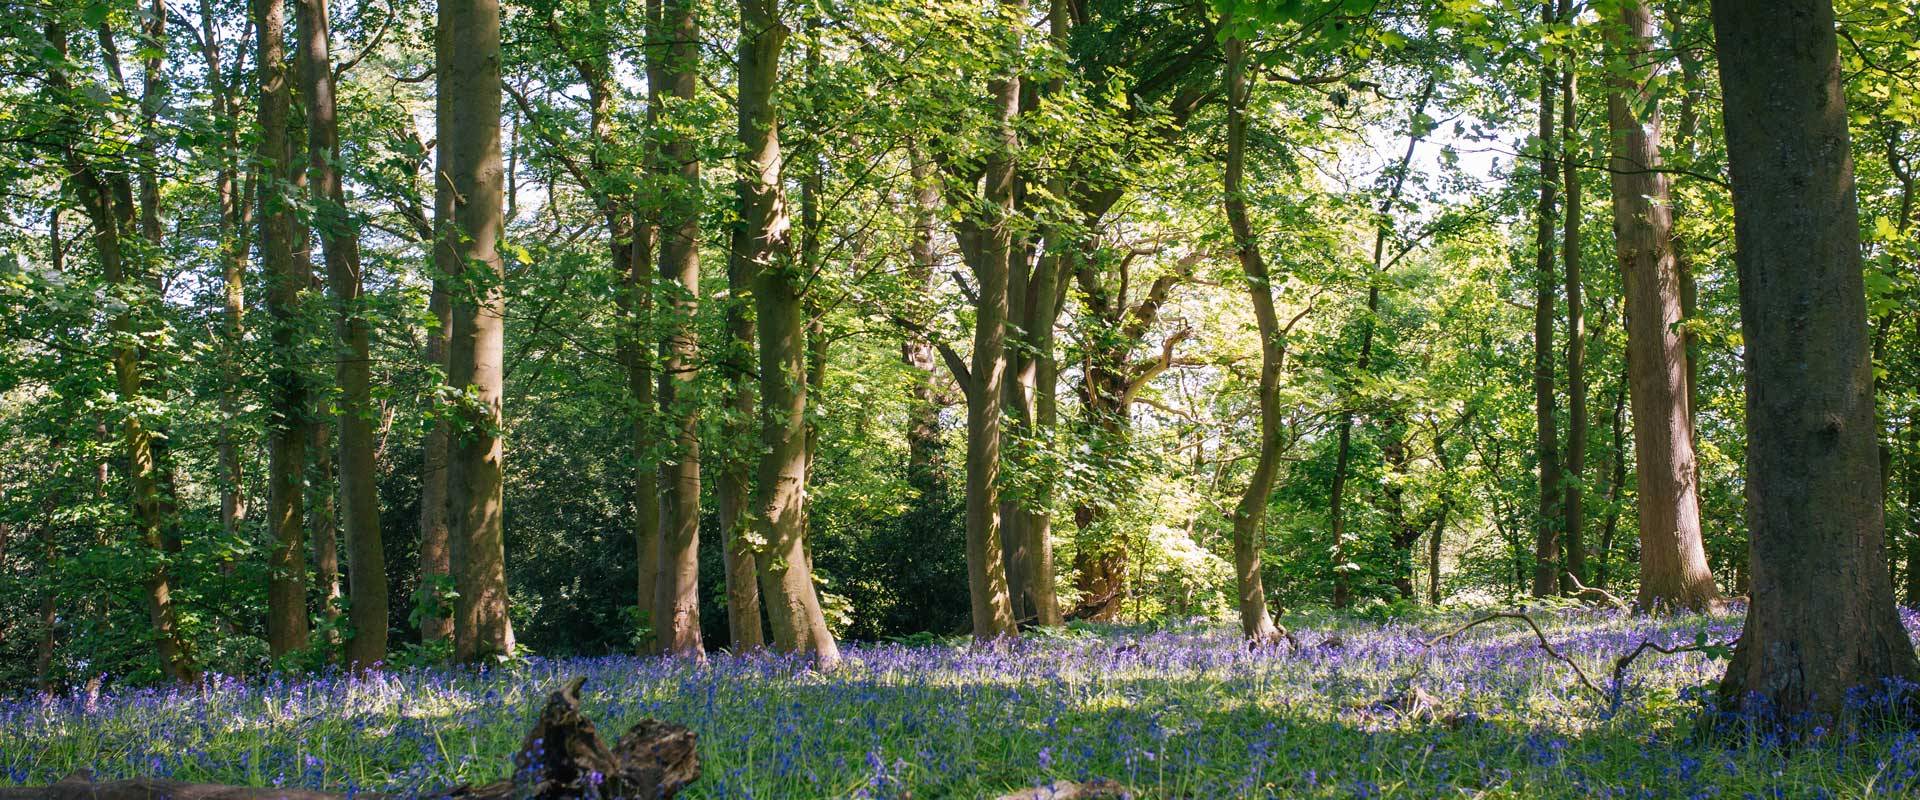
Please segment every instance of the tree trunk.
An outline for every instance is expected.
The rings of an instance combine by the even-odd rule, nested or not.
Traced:
[[[782,164],[775,99],[780,54],[789,30],[781,23],[776,0],[748,0],[742,3],[738,45],[738,127],[741,149],[739,188],[743,235],[736,237],[736,257],[752,277],[760,349],[761,451],[752,503],[752,523],[761,545],[754,557],[776,646],[784,652],[810,654],[823,669],[839,662],[838,648],[826,624],[805,544],[806,347],[804,342],[802,289],[808,276],[798,273],[791,258],[788,214],[782,187]]]
[[[335,306],[336,370],[339,437],[337,467],[341,515],[349,556],[349,609],[352,632],[346,655],[350,669],[372,668],[386,659],[388,591],[376,483],[374,409],[371,397],[371,325],[365,316],[358,232],[348,209],[339,171],[340,148],[331,55],[327,0],[296,0],[302,97],[307,109],[308,149],[315,219],[327,268],[327,285]]]
[[[1634,116],[1640,104],[1641,71],[1614,78],[1608,102],[1613,155],[1610,162],[1616,246],[1625,285],[1629,381],[1634,427],[1642,571],[1637,607],[1703,609],[1718,598],[1702,543],[1687,385],[1686,342],[1678,327],[1682,317],[1677,269],[1671,235],[1670,199],[1665,175],[1654,171],[1661,165],[1658,115]],[[1642,64],[1651,58],[1653,27],[1648,8],[1636,2],[1621,9],[1623,27],[1609,27],[1609,47],[1620,64]]]
[[[436,392],[433,402],[434,418],[423,444],[419,522],[420,585],[425,593],[420,598],[430,612],[422,617],[420,623],[422,641],[433,642],[447,639],[452,634],[452,620],[446,609],[440,609],[436,579],[450,575],[448,480],[450,445],[450,426],[446,417],[448,410]],[[448,368],[448,342],[451,336],[450,292],[447,277],[436,274],[433,278],[429,305],[434,321],[426,333],[424,360],[435,372],[434,377],[443,387]]]
[[[1261,570],[1265,518],[1278,471],[1282,428],[1279,392],[1287,345],[1274,306],[1270,274],[1262,256],[1247,213],[1243,185],[1246,143],[1248,84],[1246,73],[1247,53],[1245,40],[1235,37],[1226,39],[1227,148],[1223,185],[1223,205],[1234,240],[1236,253],[1246,279],[1261,342],[1261,370],[1258,387],[1260,437],[1254,473],[1233,514],[1233,539],[1238,608],[1243,636],[1253,643],[1274,643],[1282,636],[1269,615]]]
[[[1586,451],[1588,440],[1587,400],[1588,388],[1585,372],[1586,337],[1581,256],[1582,201],[1576,154],[1580,146],[1575,102],[1577,78],[1570,58],[1561,79],[1563,125],[1562,164],[1565,204],[1562,237],[1562,257],[1567,310],[1565,365],[1567,374],[1568,426],[1565,457],[1563,542],[1564,569],[1560,580],[1562,593],[1570,594],[1588,579],[1584,537],[1584,490]]]
[[[337,487],[332,428],[325,420],[316,420],[311,428],[312,434],[308,449],[311,465],[306,483],[309,496],[306,500],[314,569],[324,630],[326,658],[336,662],[341,645],[339,623],[342,604],[342,575],[339,556],[336,505]]]
[[[1609,467],[1607,488],[1604,495],[1606,510],[1599,543],[1595,588],[1607,589],[1609,584],[1609,569],[1612,547],[1616,534],[1620,515],[1619,498],[1626,477],[1625,454],[1625,433],[1624,416],[1627,390],[1623,386],[1616,392],[1611,419],[1612,440],[1613,444]]]
[[[216,192],[218,200],[218,249],[222,271],[223,323],[219,352],[221,383],[219,404],[220,422],[215,440],[221,479],[220,495],[222,531],[229,543],[238,543],[249,508],[238,434],[243,379],[244,301],[244,274],[247,256],[243,230],[249,221],[247,202],[239,183],[238,103],[226,78],[211,0],[200,0],[201,29],[200,39],[212,109],[221,131],[222,150],[217,159]],[[222,571],[231,571],[232,563],[227,563]]]
[[[1000,479],[1002,418],[1007,360],[1006,350],[1009,280],[1012,267],[1015,161],[1018,144],[1014,123],[1019,108],[1020,78],[1016,68],[1008,64],[1009,73],[991,81],[998,135],[985,164],[985,200],[991,214],[979,228],[980,249],[976,258],[970,259],[977,292],[975,328],[967,398],[966,513],[967,557],[974,638],[981,643],[1017,634],[1001,547]]]
[[[655,170],[668,188],[662,201],[659,272],[664,294],[659,395],[660,408],[674,435],[662,465],[659,572],[654,607],[655,632],[661,652],[679,655],[698,655],[703,651],[699,615],[698,550],[701,487],[699,423],[699,398],[695,390],[699,358],[697,332],[701,196],[699,158],[689,137],[669,132],[659,150]],[[670,98],[676,107],[693,101],[699,65],[699,33],[692,0],[664,0],[651,28],[652,40],[648,43],[649,73],[662,79],[651,93],[656,106]]]
[[[1532,583],[1533,597],[1554,596],[1558,585],[1558,527],[1560,523],[1561,471],[1555,416],[1553,324],[1555,300],[1554,227],[1556,192],[1559,176],[1554,175],[1555,125],[1554,99],[1559,87],[1553,60],[1543,53],[1538,118],[1538,163],[1540,184],[1536,210],[1533,385],[1535,399],[1538,508],[1535,520],[1535,560]],[[1563,14],[1556,12],[1554,0],[1543,0],[1542,24],[1555,24]]]
[[[944,445],[941,434],[940,415],[943,405],[937,377],[937,358],[934,345],[923,331],[914,330],[902,341],[902,361],[915,372],[908,405],[907,441],[908,445],[907,480],[925,504],[945,494]],[[933,297],[938,261],[933,244],[935,217],[940,201],[940,190],[934,164],[916,149],[912,153],[913,203],[913,236],[910,246],[910,283],[928,297]]]
[[[260,243],[271,323],[269,369],[269,476],[267,522],[273,544],[269,559],[268,638],[270,652],[276,659],[306,647],[310,630],[306,604],[306,572],[304,563],[305,473],[312,423],[308,416],[308,389],[294,349],[299,341],[300,292],[311,284],[310,266],[298,259],[293,210],[296,200],[286,194],[293,181],[295,150],[289,132],[291,112],[291,78],[284,47],[285,0],[254,0],[257,45],[260,196]]]
[[[463,396],[449,461],[450,552],[458,593],[454,617],[455,656],[463,662],[513,655],[514,638],[508,610],[502,531],[502,411],[505,273],[496,246],[503,233],[503,170],[500,149],[500,9],[498,0],[441,0],[436,39],[437,118],[436,266],[457,285],[450,303],[449,383]]]
[[[1885,680],[1913,681],[1920,673],[1911,641],[1895,613],[1886,555],[1857,210],[1846,107],[1830,0],[1718,0],[1713,5],[1734,213],[1747,393],[1747,513],[1751,542],[1752,602],[1720,692],[1725,702],[1789,725],[1817,725],[1848,712],[1849,693],[1857,689],[1881,692]]]
[[[723,537],[725,578],[730,645],[735,653],[763,648],[766,642],[761,619],[762,607],[749,519],[752,484],[750,467],[756,440],[754,433],[754,324],[751,312],[751,266],[742,258],[748,247],[744,225],[734,225],[727,266],[728,294],[725,310],[725,324],[728,338],[723,363],[727,379],[722,435],[727,450],[718,461],[718,517]]]

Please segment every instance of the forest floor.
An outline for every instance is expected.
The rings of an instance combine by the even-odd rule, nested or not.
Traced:
[[[1634,662],[1616,700],[1610,700],[1612,660],[1648,639],[1674,646],[1737,636],[1738,617],[1635,618],[1609,611],[1536,612],[1554,647],[1583,666],[1601,692],[1586,688],[1571,668],[1548,655],[1521,620],[1493,621],[1430,648],[1426,642],[1474,617],[1468,610],[1385,622],[1320,615],[1285,619],[1301,646],[1251,653],[1229,629],[1195,626],[1161,630],[1081,629],[1028,638],[998,653],[949,643],[848,645],[846,668],[820,675],[773,656],[716,656],[702,664],[646,658],[539,660],[481,671],[411,670],[358,680],[337,676],[214,680],[197,690],[146,689],[0,701],[0,783],[48,783],[84,766],[104,778],[148,775],[198,781],[400,792],[500,779],[546,693],[571,676],[586,675],[585,708],[609,736],[647,715],[696,729],[705,775],[682,796],[701,798],[986,798],[1055,780],[1110,778],[1146,797],[1781,798],[1911,796],[1920,791],[1920,741],[1913,732],[1819,733],[1812,744],[1783,748],[1732,720],[1712,736],[1697,733],[1703,688],[1724,669],[1713,653],[1649,654]],[[1410,678],[1433,713],[1398,702]]]

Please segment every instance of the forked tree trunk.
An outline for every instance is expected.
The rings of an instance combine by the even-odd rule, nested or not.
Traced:
[[[1751,540],[1752,602],[1720,692],[1727,703],[1788,725],[1819,725],[1849,713],[1849,693],[1857,689],[1880,692],[1888,678],[1911,682],[1920,676],[1913,644],[1895,613],[1886,552],[1856,195],[1834,14],[1830,0],[1716,0],[1713,7],[1735,221],[1747,398],[1747,514]]]
[[[739,171],[743,234],[735,239],[736,257],[751,275],[760,348],[761,452],[752,502],[753,524],[761,545],[755,555],[765,605],[776,646],[782,651],[809,654],[824,668],[839,662],[838,646],[826,624],[805,543],[806,425],[806,354],[802,290],[808,277],[797,272],[790,249],[788,212],[782,187],[782,160],[775,95],[779,79],[779,59],[789,29],[781,22],[776,0],[748,0],[742,3],[738,41],[738,130],[741,148]]]
[[[514,639],[508,608],[502,533],[502,410],[504,327],[504,272],[497,245],[503,233],[503,169],[500,148],[500,9],[498,0],[441,0],[436,39],[437,119],[436,267],[460,288],[452,294],[449,384],[464,394],[450,456],[449,487],[451,562],[458,590],[454,618],[455,656],[460,661],[512,656]]]
[[[1645,70],[1633,68],[1615,79],[1608,98],[1612,154],[1610,161],[1616,248],[1623,275],[1628,349],[1627,359],[1635,445],[1641,561],[1641,581],[1636,606],[1645,609],[1660,607],[1701,610],[1719,598],[1702,545],[1691,422],[1686,343],[1679,326],[1682,316],[1668,184],[1660,169],[1660,121],[1656,113],[1638,118]],[[1653,24],[1647,7],[1637,2],[1624,6],[1607,39],[1615,61],[1624,65],[1642,64],[1651,59]]]
[[[688,136],[668,132],[657,156],[654,170],[668,188],[662,201],[659,233],[662,329],[659,399],[661,411],[673,433],[661,483],[659,571],[654,602],[655,634],[659,651],[680,655],[699,655],[703,649],[699,616],[698,551],[701,489],[699,419],[699,399],[695,391],[699,359],[697,332],[701,196],[699,156]],[[651,93],[655,106],[671,99],[677,108],[693,101],[699,65],[699,33],[692,0],[665,0],[651,21],[647,49],[649,74],[660,81]]]
[[[315,220],[327,268],[327,286],[334,302],[338,393],[338,457],[335,464],[339,484],[340,516],[348,549],[348,606],[352,631],[346,654],[350,669],[367,669],[386,659],[388,594],[376,482],[374,408],[371,397],[371,326],[362,309],[364,293],[358,235],[348,209],[338,166],[340,153],[327,0],[296,0],[301,91],[307,110],[308,148]]]
[[[1261,570],[1265,518],[1278,471],[1282,428],[1279,388],[1286,353],[1284,336],[1274,307],[1272,279],[1262,256],[1246,210],[1243,181],[1245,162],[1248,88],[1246,41],[1236,37],[1226,40],[1227,149],[1223,185],[1223,206],[1233,235],[1236,253],[1246,279],[1261,342],[1261,369],[1257,393],[1260,417],[1259,445],[1253,475],[1233,514],[1233,540],[1238,609],[1243,635],[1251,642],[1266,644],[1277,642],[1282,635],[1269,615]]]

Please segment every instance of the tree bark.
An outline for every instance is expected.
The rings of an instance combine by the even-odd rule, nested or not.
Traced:
[[[376,482],[374,410],[371,398],[371,325],[363,313],[363,283],[356,222],[349,212],[339,171],[340,148],[332,64],[327,0],[296,0],[302,97],[307,107],[308,150],[316,221],[327,269],[327,285],[335,305],[336,369],[339,438],[337,468],[341,514],[349,557],[348,606],[352,631],[346,654],[350,669],[368,669],[386,660],[388,593]]]
[[[216,178],[218,250],[222,273],[223,324],[219,354],[222,383],[219,402],[220,423],[215,440],[222,484],[220,490],[222,531],[228,541],[238,543],[249,508],[237,431],[241,402],[245,302],[244,277],[247,253],[243,231],[251,219],[239,180],[239,104],[226,78],[212,0],[200,0],[201,29],[200,42],[213,111],[222,138]],[[231,571],[231,563],[222,568]]]
[[[512,656],[515,639],[509,617],[502,531],[502,408],[504,329],[504,271],[497,245],[503,233],[503,169],[501,156],[500,9],[498,0],[441,0],[436,38],[437,120],[436,265],[452,281],[449,383],[462,395],[449,465],[450,551],[458,592],[454,617],[455,657],[462,662]]]
[[[1554,230],[1556,199],[1559,176],[1554,175],[1555,123],[1554,103],[1558,81],[1553,59],[1543,53],[1538,117],[1539,191],[1535,212],[1536,221],[1534,285],[1535,289],[1532,380],[1535,400],[1538,506],[1534,524],[1536,550],[1531,593],[1535,598],[1555,595],[1558,584],[1559,527],[1561,514],[1562,478],[1556,423],[1553,330],[1555,295]],[[1556,11],[1554,0],[1542,1],[1542,24],[1555,24],[1564,14],[1567,0],[1560,0],[1561,11]]]
[[[436,579],[451,575],[448,482],[450,450],[450,425],[447,419],[448,409],[437,390],[432,401],[434,417],[423,444],[419,522],[420,540],[419,551],[421,588],[432,595],[421,595],[428,609],[439,609]],[[436,390],[443,387],[448,370],[448,344],[452,328],[449,281],[447,276],[437,274],[433,276],[429,305],[434,321],[426,333],[424,360],[435,372]],[[429,642],[445,640],[452,635],[452,618],[448,613],[431,611],[420,619],[422,641]]]
[[[270,653],[277,659],[307,646],[310,630],[306,604],[306,571],[304,563],[305,471],[313,425],[308,415],[308,386],[294,351],[299,339],[300,294],[312,281],[309,264],[298,259],[293,209],[296,200],[288,196],[294,175],[295,149],[289,133],[291,113],[291,78],[284,47],[285,21],[284,0],[254,0],[257,46],[260,195],[260,243],[271,323],[269,369],[269,462],[267,522],[273,544],[269,559],[268,638]]]
[[[1849,693],[1857,689],[1879,692],[1887,678],[1912,682],[1920,673],[1912,643],[1895,613],[1887,561],[1855,185],[1833,10],[1829,0],[1716,0],[1712,10],[1724,103],[1745,350],[1748,450],[1747,514],[1751,541],[1752,602],[1719,693],[1728,704],[1787,725],[1816,725],[1849,714]]]
[[[1633,416],[1641,550],[1641,581],[1636,605],[1644,610],[1659,607],[1699,610],[1719,599],[1702,542],[1688,387],[1686,341],[1679,328],[1682,314],[1668,184],[1660,169],[1660,121],[1657,113],[1636,117],[1645,70],[1633,69],[1613,79],[1608,101],[1612,148],[1610,163],[1616,247],[1625,285],[1629,383]],[[1609,26],[1608,42],[1616,60],[1625,66],[1651,61],[1653,22],[1647,7],[1637,2],[1622,7],[1617,26]]]
[[[674,434],[663,464],[660,518],[660,563],[654,607],[655,631],[660,651],[678,655],[698,655],[703,651],[699,615],[698,552],[701,485],[700,467],[699,400],[695,390],[699,359],[697,329],[701,197],[699,159],[694,142],[670,125],[657,157],[655,171],[668,188],[662,202],[659,273],[664,292],[659,397],[661,412]],[[653,40],[648,43],[649,73],[661,79],[651,92],[655,105],[670,101],[677,108],[694,100],[699,64],[699,35],[693,0],[664,0],[651,28]]]
[[[306,502],[315,579],[324,631],[326,657],[330,662],[338,659],[341,643],[339,626],[342,604],[342,574],[338,548],[337,477],[333,446],[333,428],[324,420],[316,420],[312,426],[312,438],[309,443],[310,466],[306,483],[309,497]]]
[[[1562,252],[1567,313],[1565,364],[1567,376],[1568,425],[1564,463],[1564,522],[1561,548],[1564,562],[1560,581],[1562,594],[1571,594],[1588,579],[1584,537],[1584,489],[1588,427],[1587,411],[1588,387],[1585,372],[1586,337],[1581,256],[1582,199],[1576,154],[1580,148],[1576,109],[1577,78],[1570,57],[1561,78],[1563,130],[1561,163],[1565,195]]]
[[[754,386],[754,321],[752,315],[752,265],[744,259],[749,249],[745,225],[736,223],[732,230],[727,269],[728,295],[725,308],[726,350],[722,362],[726,375],[722,436],[727,450],[719,460],[717,496],[719,521],[722,534],[730,645],[736,653],[764,648],[766,641],[762,623],[762,601],[757,580],[756,557],[749,517],[752,487],[751,456],[758,442],[754,432],[755,397]]]
[[[1017,67],[1009,63],[1006,74],[990,82],[997,128],[985,171],[985,219],[979,220],[979,254],[970,260],[977,294],[974,336],[967,395],[966,514],[967,554],[973,634],[977,642],[993,641],[1017,634],[1001,545],[1000,477],[1004,388],[1007,366],[1006,344],[1009,280],[1012,267],[1015,161],[1018,144],[1014,122],[1019,110],[1020,80]]]
[[[1246,278],[1261,343],[1261,369],[1258,387],[1260,435],[1254,472],[1233,514],[1233,539],[1238,608],[1243,636],[1253,643],[1276,643],[1282,635],[1269,614],[1261,569],[1265,518],[1278,471],[1282,429],[1279,391],[1287,345],[1274,306],[1271,276],[1262,256],[1247,213],[1243,183],[1246,143],[1248,86],[1246,41],[1236,37],[1226,39],[1227,148],[1223,184],[1223,206],[1235,243],[1236,254]]]
[[[805,544],[806,429],[806,349],[803,331],[803,291],[807,276],[796,271],[790,248],[790,223],[782,185],[782,161],[775,94],[778,88],[780,54],[789,31],[780,19],[776,0],[747,0],[742,3],[738,45],[738,124],[741,152],[739,191],[743,230],[735,256],[752,276],[760,354],[761,452],[752,502],[754,532],[759,540],[755,558],[775,645],[784,652],[808,654],[824,669],[838,663],[840,653],[824,618]]]

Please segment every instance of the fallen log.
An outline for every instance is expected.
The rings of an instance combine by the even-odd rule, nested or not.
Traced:
[[[672,797],[700,776],[696,733],[682,726],[646,719],[631,727],[611,748],[604,744],[592,722],[579,710],[579,691],[585,679],[577,678],[549,696],[549,701],[513,759],[514,771],[511,779],[479,786],[463,785],[409,796],[452,800],[662,800]],[[85,769],[47,786],[0,787],[0,800],[346,800],[347,794],[303,789],[206,784],[147,777],[99,782]],[[399,795],[355,793],[356,800],[399,800]]]

